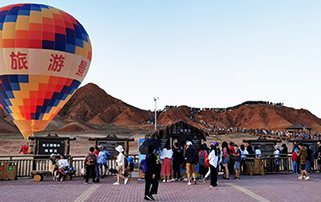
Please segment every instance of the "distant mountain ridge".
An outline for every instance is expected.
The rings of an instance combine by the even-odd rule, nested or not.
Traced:
[[[136,128],[153,129],[152,125],[147,122],[153,117],[153,112],[137,108],[109,95],[103,89],[92,83],[90,83],[80,88],[79,88],[48,126],[45,131],[70,132],[100,130],[104,124],[112,124],[123,127]],[[182,120],[190,124],[200,128],[204,128],[203,122],[219,127],[258,128],[272,130],[285,130],[285,128],[297,123],[313,128],[313,131],[321,132],[321,120],[307,110],[303,109],[295,109],[283,106],[282,104],[271,105],[266,103],[254,104],[244,104],[224,111],[205,110],[193,112],[193,108],[183,106],[171,108],[158,114],[157,123],[161,125],[167,125],[177,121]],[[17,128],[9,117],[0,109],[0,133],[15,133],[19,132]]]

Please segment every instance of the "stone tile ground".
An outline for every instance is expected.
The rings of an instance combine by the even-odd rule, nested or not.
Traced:
[[[297,175],[276,175],[254,176],[242,176],[240,181],[231,180],[225,181],[220,178],[219,184],[217,188],[209,188],[209,182],[198,182],[197,185],[187,186],[185,182],[176,182],[166,183],[160,182],[159,193],[154,197],[158,201],[181,202],[200,201],[204,202],[221,201],[248,201],[246,202],[256,201],[320,201],[321,197],[321,174],[313,174],[311,181],[301,181],[297,180]],[[0,201],[15,202],[13,201],[36,202],[49,202],[58,201],[67,202],[76,201],[78,202],[87,201],[130,202],[136,202],[143,201],[144,189],[144,182],[138,182],[137,179],[131,179],[127,185],[113,186],[112,184],[116,179],[110,176],[109,177],[101,179],[101,183],[84,185],[82,178],[75,178],[71,181],[61,182],[53,182],[48,178],[41,182],[35,182],[31,179],[20,179],[16,181],[0,181]]]

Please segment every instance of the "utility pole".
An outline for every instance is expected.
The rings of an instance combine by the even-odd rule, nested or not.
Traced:
[[[154,98],[155,106],[155,116],[154,120],[155,124],[155,132],[157,129],[157,100],[159,100],[159,97],[154,97],[153,100]]]

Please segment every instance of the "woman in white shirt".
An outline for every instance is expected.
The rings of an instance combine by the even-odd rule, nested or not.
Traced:
[[[261,157],[261,151],[258,146],[255,146],[255,157],[257,158]]]
[[[65,160],[64,154],[63,156],[61,153],[60,158],[58,162],[59,166],[59,172],[57,176],[57,180],[63,181],[68,171],[69,163],[69,162],[66,158]]]
[[[208,157],[208,158],[210,165],[211,178],[210,187],[216,187],[217,185],[218,167],[219,155],[220,155],[218,150],[217,147],[217,141],[216,143],[215,141],[211,143],[211,151]]]
[[[280,149],[278,145],[276,145],[274,146],[275,150],[273,153],[274,153],[274,158],[275,156],[274,163],[275,167],[274,170],[278,172],[279,170],[279,165],[281,164],[280,159],[280,152],[279,148]]]
[[[163,182],[170,182],[169,176],[172,174],[172,159],[173,153],[172,149],[171,149],[169,144],[166,144],[165,148],[163,149],[161,154],[162,166],[162,170]]]
[[[122,152],[124,151],[123,147],[120,145],[115,148],[119,153],[116,160],[117,166],[117,172],[118,170],[117,177],[117,182],[116,182],[112,185],[119,185],[119,178],[125,179],[124,180],[124,184],[127,184],[128,178],[124,177],[124,169],[125,163],[124,156]]]

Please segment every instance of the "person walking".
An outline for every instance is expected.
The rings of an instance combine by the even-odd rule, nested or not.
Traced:
[[[298,145],[299,149],[300,149],[298,154],[296,155],[300,158],[300,162],[301,176],[297,178],[300,180],[310,180],[309,174],[307,172],[305,166],[306,168],[306,160],[308,153],[307,155],[307,150],[305,148],[302,144],[303,143],[299,143]]]
[[[178,179],[181,179],[180,170],[180,166],[183,162],[184,158],[183,157],[183,152],[179,147],[178,143],[177,141],[174,145],[173,158],[173,171],[174,169],[173,178],[176,180],[174,181],[178,181]]]
[[[163,182],[170,182],[170,176],[172,173],[172,160],[173,152],[171,148],[169,143],[168,142],[165,146],[165,148],[163,149],[161,154],[162,166],[161,170],[163,178]]]
[[[94,152],[94,147],[90,147],[89,151],[90,152],[86,154],[84,162],[84,168],[86,168],[86,173],[85,184],[88,184],[90,174],[92,177],[92,182],[95,182],[95,172],[97,164],[97,160],[96,155],[92,152]]]
[[[186,168],[186,172],[188,180],[188,181],[187,185],[191,185],[191,176],[192,174],[194,181],[193,179],[193,184],[196,184],[195,164],[198,162],[198,157],[196,149],[193,146],[191,141],[187,141],[186,143],[185,156]]]
[[[222,144],[222,148],[223,156],[222,154],[223,159],[224,171],[223,179],[228,180],[229,180],[229,169],[228,167],[230,163],[230,151],[228,147],[227,142],[224,141]]]
[[[207,160],[209,161],[210,167],[211,176],[210,187],[216,187],[217,185],[218,168],[219,156],[220,155],[217,146],[218,145],[216,141],[212,142],[210,146],[211,146],[211,151],[209,155]]]
[[[124,151],[123,147],[120,145],[119,145],[115,148],[119,153],[116,160],[117,166],[117,182],[113,183],[113,185],[119,185],[120,178],[122,178],[124,180],[124,184],[126,185],[128,181],[128,178],[124,177],[124,173],[125,169],[124,167],[125,165],[125,161],[124,156],[122,152]]]
[[[151,145],[149,145],[148,148],[148,153],[146,157],[147,170],[145,174],[145,195],[144,200],[152,201],[155,200],[153,196],[153,195],[157,194],[158,190],[158,177],[157,172],[159,172],[159,170],[157,164],[156,165],[157,158],[154,153],[155,151],[155,147]]]

